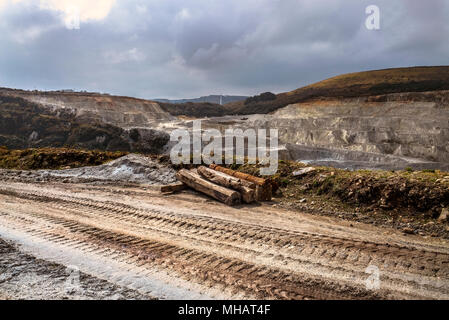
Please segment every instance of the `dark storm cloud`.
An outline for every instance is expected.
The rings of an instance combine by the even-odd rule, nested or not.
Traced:
[[[157,97],[192,97],[211,93],[253,94],[263,91],[285,91],[341,73],[400,66],[447,64],[449,56],[448,30],[449,6],[444,0],[428,2],[413,0],[394,1],[380,0],[337,0],[333,1],[293,0],[239,0],[216,1],[199,0],[105,1],[108,7],[104,16],[89,15],[88,8],[82,7],[88,18],[81,21],[80,30],[68,30],[64,24],[64,12],[41,7],[42,2],[52,1],[24,0],[16,3],[6,0],[0,0],[0,47],[0,81],[2,86],[47,89],[68,88],[83,89],[152,98]],[[371,32],[365,28],[365,7],[373,4],[379,6],[381,11],[381,30]]]

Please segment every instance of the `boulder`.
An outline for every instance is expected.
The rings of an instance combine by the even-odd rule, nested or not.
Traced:
[[[447,222],[448,220],[449,210],[447,208],[443,208],[439,217],[438,216],[438,221],[441,222]]]
[[[305,175],[311,172],[317,171],[316,170],[316,169],[312,167],[309,167],[293,172],[293,176],[298,177],[304,176]]]

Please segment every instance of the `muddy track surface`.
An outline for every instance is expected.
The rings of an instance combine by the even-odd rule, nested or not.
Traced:
[[[230,208],[188,191],[174,195],[162,195],[135,187],[129,187],[50,183],[40,184],[5,182],[0,185],[0,237],[7,238],[21,244],[24,249],[42,258],[65,264],[77,265],[82,272],[159,298],[282,299],[449,299],[449,245],[442,240],[403,235],[391,230],[282,210],[266,204]]]
[[[89,300],[93,299],[110,300],[147,300],[153,297],[141,294],[129,289],[120,287],[103,280],[81,273],[77,270],[43,260],[38,259],[33,256],[23,253],[14,245],[0,239],[0,300],[24,299],[31,300]]]

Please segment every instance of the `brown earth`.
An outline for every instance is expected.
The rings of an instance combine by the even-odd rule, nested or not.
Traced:
[[[74,277],[73,270],[62,265],[43,260],[21,251],[20,247],[0,239],[0,300],[58,300],[77,299],[90,300],[107,299],[120,300],[124,299],[133,300],[153,299],[151,296],[145,295],[133,290],[121,287],[104,280],[93,277],[83,273],[76,273],[76,278],[79,283],[71,282]]]
[[[335,216],[340,218],[396,228],[405,232],[428,236],[449,238],[449,222],[439,219],[444,209],[449,207],[449,172],[434,170],[415,171],[409,168],[401,171],[345,170],[328,167],[315,167],[314,171],[299,177],[294,176],[294,172],[308,166],[302,163],[280,160],[277,173],[269,178],[273,185],[274,199],[280,206],[321,215]],[[0,167],[13,170],[0,170],[0,179],[28,182],[59,182],[70,183],[83,182],[116,183],[169,184],[175,181],[174,175],[177,169],[197,167],[193,165],[172,165],[167,156],[152,156],[130,155],[120,152],[107,152],[57,148],[10,150],[0,147]],[[259,165],[234,165],[227,167],[257,176],[259,172]]]
[[[78,265],[81,272],[158,296],[157,292],[162,292],[165,297],[203,298],[288,299],[447,299],[449,290],[449,244],[443,240],[403,234],[392,229],[375,227],[361,223],[347,222],[331,217],[319,217],[296,211],[282,209],[272,204],[249,205],[230,208],[190,191],[169,195],[162,195],[138,186],[44,183],[23,183],[19,181],[3,180],[0,189],[0,236],[18,242],[32,254],[63,264]],[[380,287],[368,285],[371,270],[379,270]],[[161,278],[165,285],[156,285]]]
[[[401,171],[345,170],[327,167],[316,167],[314,171],[298,177],[293,176],[293,172],[308,167],[304,164],[288,161],[280,161],[277,174],[271,177],[276,192],[275,199],[281,206],[297,210],[302,210],[315,214],[340,217],[349,220],[393,227],[405,232],[437,237],[449,238],[449,221],[439,221],[438,219],[445,208],[449,208],[449,172],[434,170],[414,171],[410,169]],[[259,170],[258,166],[250,165],[238,166],[233,164],[234,168],[246,173],[257,175]]]

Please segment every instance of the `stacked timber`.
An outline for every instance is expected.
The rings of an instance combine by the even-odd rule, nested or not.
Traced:
[[[214,170],[221,172],[239,179],[243,181],[248,181],[256,185],[256,201],[271,201],[272,197],[272,186],[269,180],[257,177],[247,174],[230,169],[226,168],[214,164],[210,164],[210,168]]]
[[[210,196],[219,201],[231,206],[239,204],[243,201],[245,203],[251,203],[255,201],[270,201],[272,196],[272,189],[270,181],[260,178],[211,164],[210,168],[202,166],[197,169],[188,170],[184,169],[180,170],[177,174],[177,179],[186,185],[198,191]]]
[[[212,197],[217,200],[226,204],[230,206],[237,205],[241,203],[241,196],[239,192],[235,191],[213,183],[201,177],[198,173],[193,170],[181,169],[176,175],[177,179],[185,184],[190,187],[196,190]]]
[[[221,186],[229,188],[240,192],[243,202],[247,203],[251,203],[255,201],[255,192],[256,186],[254,183],[234,177],[218,171],[202,166],[197,169],[197,170],[200,175],[204,178],[212,182]]]

